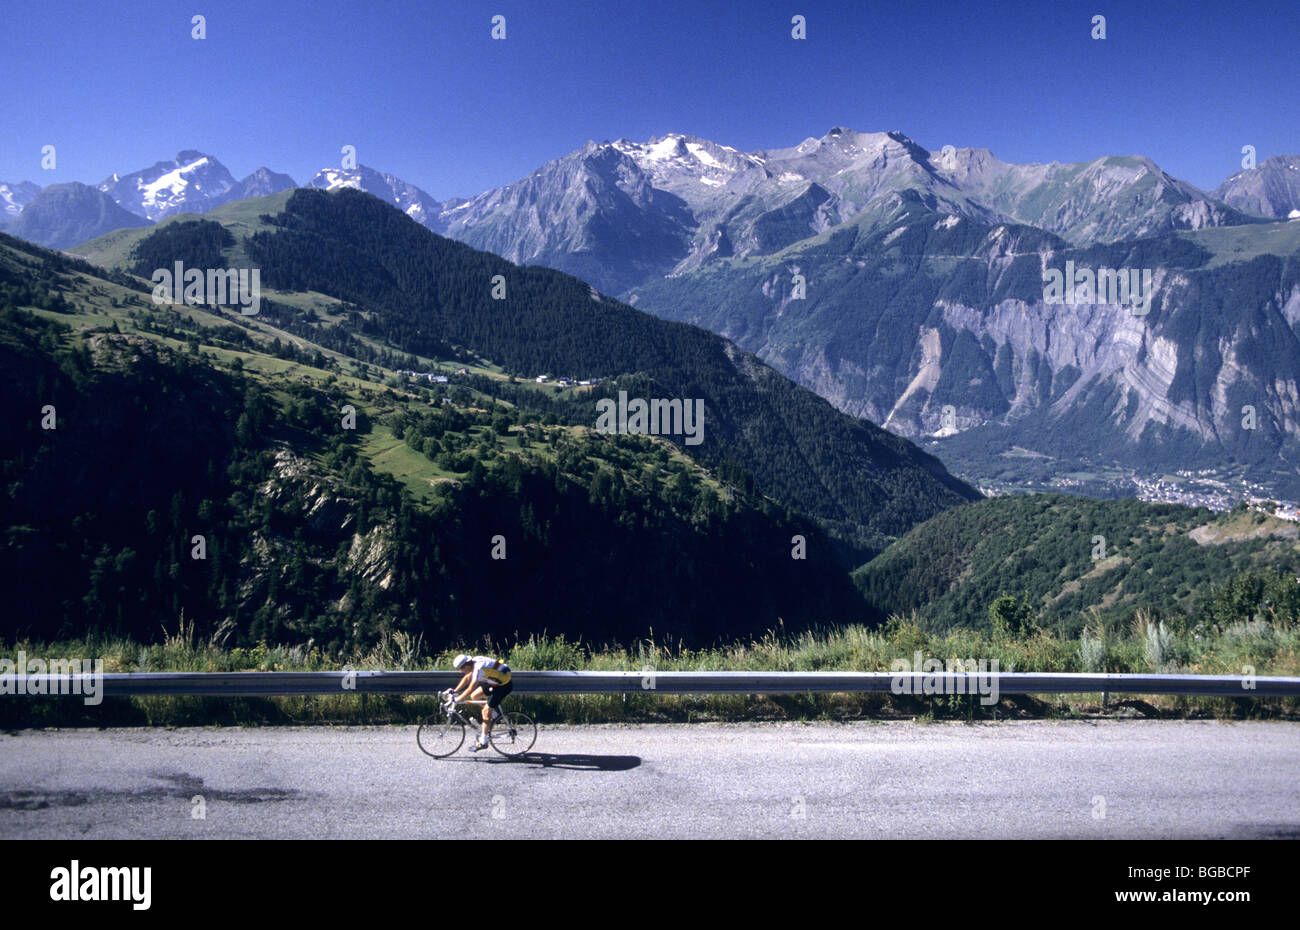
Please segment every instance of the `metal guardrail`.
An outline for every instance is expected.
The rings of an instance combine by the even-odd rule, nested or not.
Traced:
[[[1252,697],[1267,696],[1300,696],[1300,677],[1004,672],[696,672],[646,671],[515,671],[512,677],[515,694],[779,694],[843,692],[888,692],[913,695],[946,694],[1122,693]],[[333,671],[327,672],[159,673],[106,673],[101,676],[103,696],[151,695],[236,696],[270,696],[344,694],[431,694],[457,684],[461,675],[451,671]],[[80,695],[86,686],[95,687],[92,675],[52,675],[10,676],[0,695]]]

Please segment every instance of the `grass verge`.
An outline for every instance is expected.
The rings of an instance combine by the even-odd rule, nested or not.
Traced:
[[[1128,632],[1105,639],[1063,640],[1047,631],[1001,638],[970,629],[928,634],[912,619],[896,617],[880,629],[852,626],[791,636],[774,630],[756,641],[693,650],[647,640],[628,646],[591,646],[559,636],[532,637],[511,642],[458,643],[442,651],[427,650],[420,639],[401,632],[387,634],[371,648],[345,656],[328,656],[310,644],[293,646],[258,644],[227,649],[217,636],[204,642],[185,626],[151,644],[96,635],[48,644],[23,640],[0,646],[0,657],[100,658],[106,672],[206,671],[313,671],[342,669],[448,670],[451,656],[462,651],[500,655],[519,670],[732,671],[889,671],[894,660],[922,658],[996,661],[1000,671],[1173,672],[1230,675],[1300,675],[1300,633],[1294,624],[1244,623],[1203,635],[1154,627],[1139,614]],[[1105,703],[1101,694],[1007,696],[987,707],[977,695],[896,695],[885,693],[782,695],[662,695],[649,691],[625,695],[512,695],[511,702],[545,723],[918,719],[990,720],[1031,717],[1083,718],[1101,715],[1239,719],[1300,719],[1300,698],[1113,695]],[[80,696],[0,698],[0,727],[148,725],[163,726],[290,724],[414,724],[434,711],[433,696],[343,694],[276,698],[118,697],[87,707]]]

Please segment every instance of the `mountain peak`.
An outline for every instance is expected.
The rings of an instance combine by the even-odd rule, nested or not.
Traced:
[[[20,182],[0,182],[0,224],[13,219],[20,215],[25,206],[33,200],[39,193],[41,189],[38,185],[28,181]]]
[[[229,193],[229,200],[240,200],[256,197],[267,196],[298,187],[292,178],[287,175],[274,172],[263,165],[240,181]]]
[[[149,225],[148,221],[121,208],[102,190],[78,182],[68,182],[47,186],[28,203],[8,230],[12,234],[51,248],[66,248],[118,228]]]
[[[129,212],[153,221],[182,212],[205,212],[225,201],[225,196],[236,184],[235,179],[217,159],[196,150],[181,150],[174,160],[157,162],[149,168],[123,175],[115,173],[98,185],[98,189],[106,193],[120,206]]]
[[[323,168],[307,182],[306,187],[333,190],[341,188],[352,188],[361,190],[399,208],[413,219],[437,232],[445,232],[446,226],[440,219],[444,206],[423,190],[387,172],[381,172],[363,164],[350,168]]]
[[[1215,190],[1214,195],[1230,205],[1253,214],[1277,219],[1290,218],[1292,213],[1300,207],[1300,155],[1277,155],[1269,158],[1252,168],[1240,170],[1229,177]]]

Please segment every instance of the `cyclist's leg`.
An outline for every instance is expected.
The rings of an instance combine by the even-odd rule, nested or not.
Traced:
[[[496,705],[499,709],[503,700],[513,691],[513,681],[509,680],[495,689],[498,694]]]
[[[505,698],[509,695],[513,688],[512,682],[508,681],[501,685],[496,685],[491,688],[491,695],[486,710],[492,712],[492,719],[501,714],[501,705]]]
[[[490,686],[488,702],[484,707],[484,726],[483,730],[484,738],[490,733],[493,721],[501,713],[500,708],[502,702],[512,689],[512,682],[506,682],[505,684]]]
[[[485,702],[482,707],[481,718],[480,741],[485,744],[488,737],[493,711],[493,694],[495,689],[489,684],[483,683],[478,686],[474,695],[474,700],[484,700]]]
[[[480,735],[477,741],[478,747],[487,746],[487,715],[491,713],[485,702],[490,694],[490,688],[484,683],[480,682],[474,685],[464,699],[466,702],[475,701],[484,701],[483,708],[483,723],[480,729]]]

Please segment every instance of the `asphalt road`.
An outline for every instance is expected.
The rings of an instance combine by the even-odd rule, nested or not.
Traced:
[[[447,760],[433,760],[417,750],[414,728],[115,729],[20,732],[0,736],[0,839],[23,838],[701,837],[1014,838],[1300,838],[1300,726],[1295,724],[1143,721],[1033,722],[983,724],[865,723],[542,727],[534,752],[521,762],[463,751]]]

